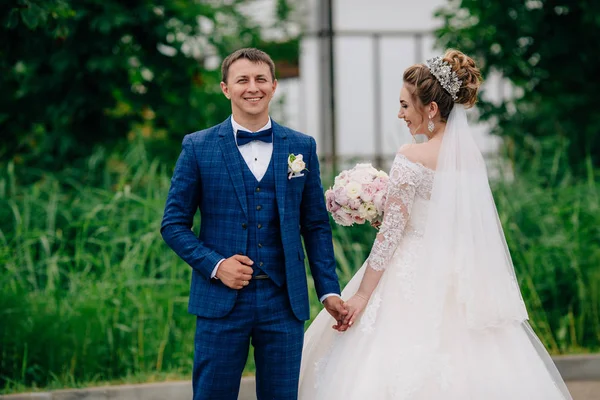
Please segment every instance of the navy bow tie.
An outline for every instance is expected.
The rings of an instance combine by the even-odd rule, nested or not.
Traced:
[[[266,143],[272,143],[272,127],[267,129],[253,133],[246,131],[242,130],[238,130],[236,135],[237,145],[241,146],[251,142],[255,140],[262,141]]]

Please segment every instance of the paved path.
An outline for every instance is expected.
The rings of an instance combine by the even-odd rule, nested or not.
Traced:
[[[94,388],[63,390],[41,393],[29,393],[13,395],[0,396],[0,400],[29,400],[33,399],[42,400],[187,400],[191,399],[191,383],[187,381],[179,381],[175,382],[169,382],[133,385],[110,386]],[[552,357],[567,384],[574,400],[600,400],[600,354],[592,354],[588,355],[575,355]],[[253,377],[242,378],[242,383],[238,400],[255,400],[255,382]]]
[[[73,390],[63,390],[44,393],[33,393],[14,395],[0,396],[1,400],[128,400],[191,400],[191,384],[187,381],[148,384],[113,386]],[[574,400],[600,400],[600,381],[571,381],[567,383]],[[242,382],[242,386],[238,400],[255,400],[254,378],[245,378]]]
[[[589,382],[581,381],[579,382],[575,381],[570,382],[566,382],[572,395],[574,400],[600,400],[600,381],[587,381]]]

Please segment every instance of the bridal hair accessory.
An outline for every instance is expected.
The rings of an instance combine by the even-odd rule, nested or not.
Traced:
[[[436,78],[441,85],[451,96],[454,101],[458,100],[457,94],[462,84],[462,81],[458,79],[457,73],[453,71],[449,63],[443,60],[442,57],[438,56],[426,61],[426,64],[430,71]]]

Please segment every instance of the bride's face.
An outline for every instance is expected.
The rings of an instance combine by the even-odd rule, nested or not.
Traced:
[[[398,115],[398,119],[404,119],[412,136],[419,134],[425,134],[426,122],[418,104],[414,101],[410,91],[405,84],[400,91],[400,109]]]

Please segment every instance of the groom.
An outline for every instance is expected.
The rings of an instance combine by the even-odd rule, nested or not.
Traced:
[[[341,321],[347,312],[339,295],[340,290],[335,269],[331,230],[325,206],[314,139],[278,124],[269,118],[269,105],[277,86],[273,62],[267,54],[257,49],[247,48],[232,53],[222,63],[222,92],[231,102],[232,116],[219,125],[185,136],[172,179],[161,228],[164,241],[193,268],[188,312],[197,315],[193,377],[193,400],[237,399],[241,377],[248,355],[250,342],[255,350],[257,399],[296,399],[305,320],[310,317],[302,235],[318,297],[337,322],[336,328],[343,329]],[[200,234],[197,238],[191,229],[196,209],[201,213]]]

